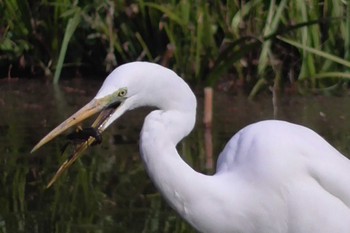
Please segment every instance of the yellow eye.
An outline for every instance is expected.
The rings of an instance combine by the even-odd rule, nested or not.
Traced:
[[[127,88],[121,88],[120,90],[119,88],[117,95],[118,97],[122,97],[126,96],[127,92]]]

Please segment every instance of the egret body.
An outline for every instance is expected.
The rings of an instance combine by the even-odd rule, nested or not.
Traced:
[[[196,98],[187,84],[172,71],[159,65],[146,62],[133,62],[118,67],[108,76],[95,98],[75,114],[60,125],[39,142],[35,150],[67,129],[95,113],[113,108],[113,112],[106,117],[101,117],[97,129],[102,132],[126,111],[142,106],[153,106],[159,109],[150,113],[145,119],[141,133],[140,150],[147,172],[158,189],[170,205],[187,221],[200,232],[241,233],[308,233],[312,232],[323,233],[350,233],[350,161],[313,131],[302,126],[275,120],[263,121],[247,126],[232,137],[219,156],[215,175],[205,175],[197,172],[184,162],[176,149],[177,143],[191,132],[195,123],[196,107]]]

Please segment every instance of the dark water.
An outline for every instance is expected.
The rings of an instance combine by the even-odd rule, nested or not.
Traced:
[[[36,82],[22,81],[0,82],[0,232],[132,232],[195,232],[184,222],[164,202],[148,178],[139,157],[138,148],[138,135],[142,125],[142,120],[149,110],[143,109],[128,113],[104,134],[103,143],[90,149],[82,158],[49,189],[44,189],[47,183],[65,158],[61,154],[61,148],[66,142],[64,137],[54,140],[34,154],[29,153],[33,146],[54,127],[91,99],[99,88],[101,83],[76,81],[61,84],[58,88]],[[320,134],[344,154],[350,154],[350,120],[349,97],[329,97],[309,96],[304,98],[298,97],[283,97],[279,103],[277,118],[301,124],[310,127]],[[219,153],[227,140],[236,132],[247,124],[266,119],[275,118],[270,96],[261,97],[253,102],[246,101],[246,97],[235,96],[225,93],[216,92],[214,102],[213,143],[215,156]],[[185,160],[198,171],[205,171],[204,132],[201,121],[202,111],[202,94],[198,91],[199,103],[197,128],[177,147]]]

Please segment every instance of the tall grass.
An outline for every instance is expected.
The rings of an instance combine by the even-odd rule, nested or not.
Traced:
[[[216,86],[219,82],[225,84],[227,89],[243,88],[252,98],[279,80],[283,88],[298,86],[300,91],[310,91],[327,90],[331,87],[343,84],[349,70],[343,63],[350,58],[350,17],[349,2],[328,0],[320,1],[253,0],[247,1],[232,0],[228,1],[181,0],[165,1],[161,0],[151,1],[139,0],[132,3],[125,1],[102,1],[90,0],[82,2],[65,0],[53,1],[43,0],[37,3],[27,1],[10,0],[0,2],[0,12],[3,16],[1,23],[0,64],[3,76],[11,64],[17,67],[16,71],[24,68],[25,74],[54,76],[55,83],[63,76],[76,74],[103,76],[119,64],[135,60],[150,60],[172,68],[192,84]],[[340,63],[329,58],[334,56],[344,60]],[[319,54],[329,54],[324,57]]]
[[[81,17],[80,12],[80,8],[76,8],[75,13],[74,11],[74,16],[68,20],[63,40],[58,59],[54,76],[54,81],[53,79],[54,84],[57,84],[59,80],[64,60],[68,47],[69,42],[71,39],[80,21]]]

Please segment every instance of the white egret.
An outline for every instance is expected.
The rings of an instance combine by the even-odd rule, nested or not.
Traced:
[[[145,119],[141,133],[140,147],[141,155],[149,175],[158,189],[172,207],[187,221],[200,232],[215,232],[284,233],[346,233],[350,232],[350,161],[313,131],[302,126],[275,120],[263,121],[247,126],[232,137],[218,158],[216,173],[212,175],[205,175],[197,172],[184,162],[176,149],[176,144],[190,132],[195,124],[196,106],[196,98],[187,84],[172,71],[159,65],[146,62],[133,62],[118,67],[109,75],[93,100],[42,139],[33,150],[37,149],[67,129],[95,113],[102,111],[96,128],[102,132],[126,111],[142,106],[153,106],[159,109],[150,113]]]

